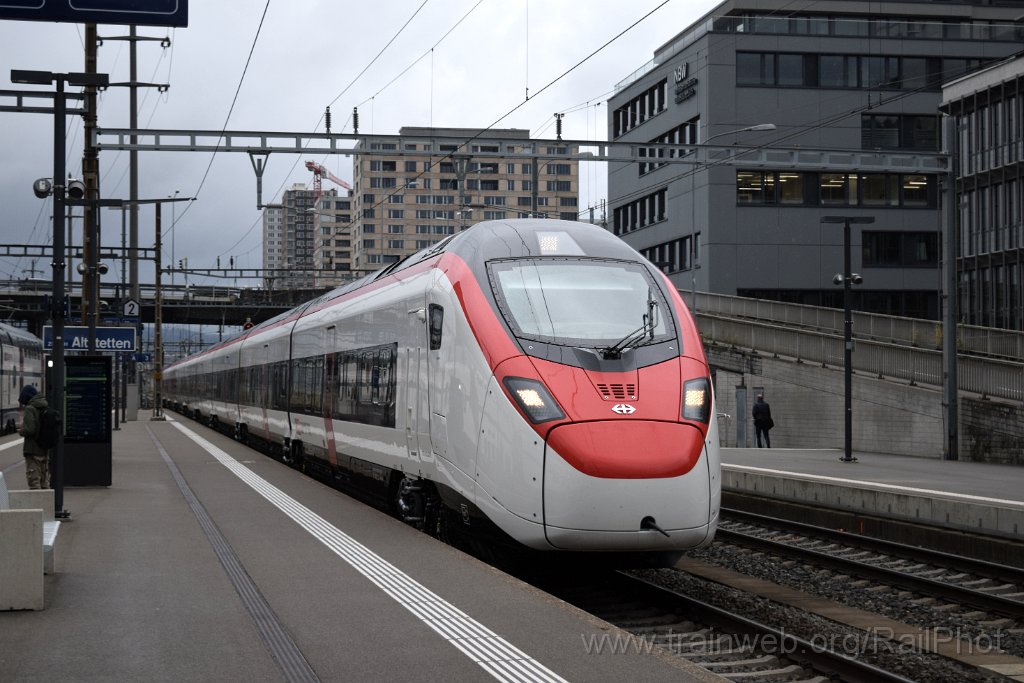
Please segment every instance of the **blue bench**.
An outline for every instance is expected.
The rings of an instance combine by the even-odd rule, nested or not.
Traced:
[[[54,572],[54,547],[61,522],[54,520],[54,498],[52,489],[30,490],[9,490],[4,476],[0,472],[0,610],[32,609],[43,610],[43,574]]]

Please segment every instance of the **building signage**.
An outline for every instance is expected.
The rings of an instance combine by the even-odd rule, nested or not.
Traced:
[[[133,352],[137,351],[136,332],[136,327],[97,327],[95,351],[114,351]],[[89,328],[85,326],[65,326],[64,331],[64,347],[66,351],[89,351],[88,335]],[[45,349],[53,349],[53,333],[52,326],[46,325],[43,329],[43,340]]]
[[[692,97],[696,94],[696,86],[698,81],[696,77],[689,77],[688,63],[684,63],[674,69],[675,93],[675,102],[680,103]]]

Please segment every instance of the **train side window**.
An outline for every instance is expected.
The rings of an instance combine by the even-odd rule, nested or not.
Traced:
[[[429,350],[440,350],[442,342],[442,332],[444,311],[443,307],[437,304],[429,304]]]

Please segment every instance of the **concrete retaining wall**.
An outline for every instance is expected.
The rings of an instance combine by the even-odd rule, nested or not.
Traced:
[[[730,415],[719,419],[723,447],[756,447],[751,411],[757,389],[763,389],[777,427],[771,431],[772,446],[790,448],[845,448],[844,374],[842,367],[830,367],[765,356],[712,345],[707,348],[709,360],[716,369],[715,386],[718,412]],[[945,438],[941,391],[936,388],[905,384],[854,373],[852,386],[853,450],[942,458]],[[1024,410],[1018,405],[961,396],[959,403],[960,427],[960,459],[1024,465]]]

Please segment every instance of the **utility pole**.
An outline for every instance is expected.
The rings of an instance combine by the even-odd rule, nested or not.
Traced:
[[[86,45],[92,45],[94,50],[96,45],[100,45],[107,40],[124,40],[129,42],[129,82],[109,83],[110,86],[129,87],[129,125],[133,131],[138,129],[138,87],[156,87],[160,93],[169,89],[169,84],[142,83],[138,81],[137,70],[137,43],[141,41],[158,41],[165,50],[171,43],[168,37],[161,38],[137,35],[137,25],[131,25],[128,36],[99,37],[93,32],[93,40]],[[133,148],[129,152],[129,247],[131,255],[129,266],[129,285],[131,298],[137,301],[141,300],[139,285],[138,260],[137,261],[139,228],[138,185],[138,150],[134,148],[138,141],[137,135],[133,134],[129,136]]]
[[[951,116],[944,116],[943,129],[946,151],[949,159],[947,171],[943,177],[942,217],[944,238],[942,267],[943,337],[942,353],[944,370],[943,375],[943,402],[946,433],[946,441],[943,452],[943,460],[958,460],[958,380],[957,357],[957,256],[958,252],[956,224],[956,192],[955,181],[957,170],[956,150],[957,146],[955,118]]]
[[[83,248],[81,298],[82,323],[89,326],[88,344],[90,352],[95,352],[95,329],[98,322],[98,303],[99,275],[96,269],[100,247],[99,226],[99,206],[95,203],[99,198],[99,172],[98,153],[92,143],[92,133],[97,124],[96,103],[96,86],[85,87],[84,143],[83,150],[83,181],[85,185],[85,198],[91,202],[83,206]],[[85,26],[85,73],[95,75],[97,66],[97,33],[96,24],[90,23]]]

